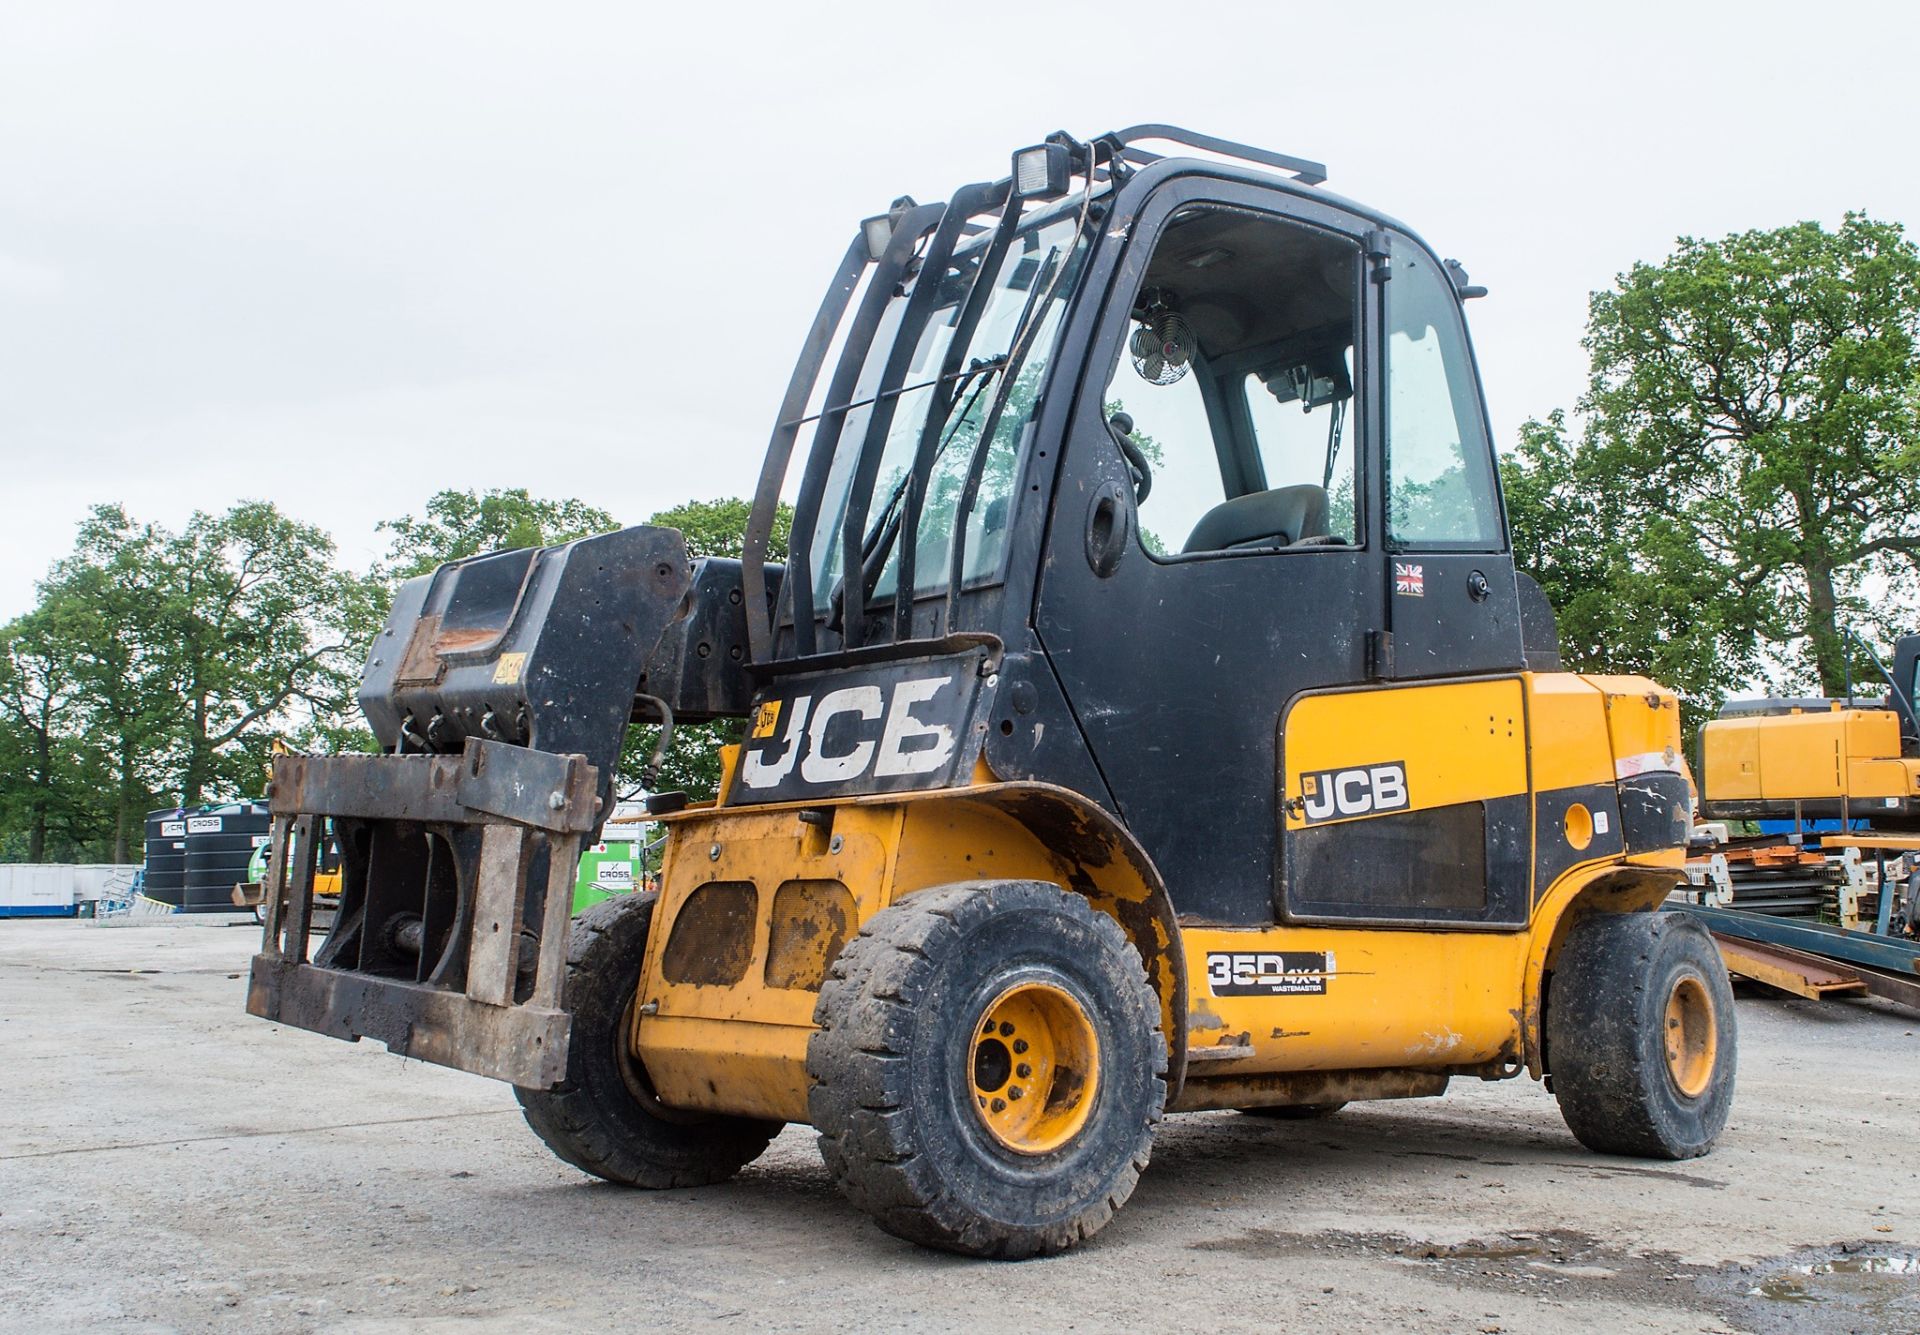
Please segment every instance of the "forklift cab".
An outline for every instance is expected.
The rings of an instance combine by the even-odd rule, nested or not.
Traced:
[[[1410,234],[1314,191],[1172,169],[1142,200],[1089,340],[1092,361],[1075,409],[1038,604],[1037,627],[1114,798],[1167,877],[1185,914],[1233,924],[1319,918],[1519,925],[1526,919],[1528,833],[1517,596],[1490,443],[1455,284],[1447,269]],[[1386,773],[1365,818],[1341,829],[1287,832],[1281,802],[1303,823],[1330,797],[1301,789],[1313,772],[1405,765],[1352,735],[1358,701],[1326,698],[1361,685],[1508,674],[1506,685],[1376,698],[1376,706],[1404,699],[1416,735],[1450,712],[1493,710],[1510,745],[1493,762],[1509,792],[1496,802],[1442,803],[1448,810],[1378,814],[1405,796]],[[1102,529],[1101,495],[1124,502],[1129,536],[1100,561],[1072,558],[1083,534]],[[1096,497],[1085,521],[1070,512],[1083,494]],[[1364,800],[1350,778],[1347,807]]]
[[[1125,822],[1160,872],[1183,919],[1252,926],[1287,920],[1522,926],[1533,880],[1519,604],[1483,403],[1460,309],[1466,278],[1392,221],[1321,191],[1313,163],[1161,158],[1136,150],[1127,132],[1093,148],[1087,189],[1049,205],[961,190],[947,207],[897,203],[843,273],[868,272],[859,301],[844,278],[818,321],[768,456],[744,571],[752,660],[779,675],[760,695],[732,800],[766,801],[958,783],[982,755],[997,778],[1042,780],[1088,795]],[[856,701],[840,678],[852,662],[966,648],[975,645],[992,686],[959,675],[918,769],[905,761],[883,681]],[[793,550],[768,621],[754,615],[770,587],[757,560],[789,458],[800,458]],[[820,757],[862,755],[861,728],[892,762],[851,768]],[[1369,736],[1383,727],[1406,739],[1390,756]],[[1416,748],[1434,740],[1457,755],[1423,762]],[[1418,682],[1434,689],[1385,693],[1357,688]],[[842,352],[832,376],[820,375],[830,342]],[[1424,763],[1456,778],[1406,777]],[[818,698],[842,714],[801,716]]]

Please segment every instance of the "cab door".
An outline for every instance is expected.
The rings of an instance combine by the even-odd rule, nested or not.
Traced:
[[[1523,664],[1517,587],[1478,380],[1452,280],[1426,249],[1406,238],[1374,239],[1383,311],[1385,542],[1390,563],[1389,632],[1383,676],[1406,680],[1519,669]]]
[[[1517,589],[1481,398],[1454,283],[1428,250],[1406,236],[1376,233],[1368,238],[1377,282],[1383,388],[1380,439],[1387,608],[1378,683],[1363,691],[1319,691],[1292,702],[1283,725],[1284,913],[1290,920],[1494,928],[1523,926],[1531,909],[1534,829],[1529,739]]]
[[[1035,626],[1085,743],[1125,820],[1159,868],[1181,915],[1226,925],[1274,922],[1280,888],[1279,733],[1283,709],[1302,691],[1367,681],[1371,646],[1385,627],[1385,571],[1367,443],[1378,419],[1364,222],[1319,201],[1220,180],[1188,176],[1168,182],[1142,209],[1110,288],[1068,429],[1035,608]],[[1117,439],[1113,418],[1132,425]]]

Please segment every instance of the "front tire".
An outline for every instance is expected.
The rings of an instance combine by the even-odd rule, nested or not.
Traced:
[[[1547,1018],[1547,1053],[1553,1090],[1568,1126],[1586,1147],[1602,1153],[1673,1160],[1709,1153],[1728,1118],[1733,1095],[1737,1043],[1734,1004],[1725,964],[1705,927],[1682,913],[1601,914],[1576,922],[1563,946],[1551,982]]]
[[[1167,1052],[1160,1030],[1160,1007],[1136,952],[1114,920],[1051,884],[977,882],[917,892],[874,916],[840,954],[820,995],[808,1052],[809,1112],[829,1171],[844,1193],[887,1231],[908,1241],[974,1256],[1013,1259],[1062,1251],[1096,1232],[1127,1199],[1148,1162],[1153,1131],[1165,1105]]]
[[[590,907],[572,920],[564,997],[572,1019],[566,1078],[551,1090],[515,1089],[528,1125],[558,1157],[588,1173],[614,1183],[651,1189],[704,1186],[728,1179],[763,1152],[782,1126],[779,1122],[672,1110],[658,1101],[644,1067],[627,1043],[656,895],[647,893],[617,896]]]

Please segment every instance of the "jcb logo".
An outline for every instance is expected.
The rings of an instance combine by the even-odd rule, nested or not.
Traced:
[[[1319,771],[1302,775],[1301,809],[1306,823],[1312,823],[1405,809],[1410,803],[1404,762],[1388,762],[1369,766]]]
[[[956,726],[916,715],[916,707],[936,713],[942,691],[952,684],[950,677],[899,680],[885,693],[881,684],[863,684],[833,690],[816,699],[809,693],[763,703],[756,712],[741,767],[741,780],[750,790],[778,789],[794,776],[809,786],[844,784],[870,774],[878,780],[924,775],[943,769],[955,755]]]

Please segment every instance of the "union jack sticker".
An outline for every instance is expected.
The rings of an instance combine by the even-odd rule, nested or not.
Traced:
[[[1422,564],[1395,561],[1394,566],[1394,590],[1397,595],[1424,597],[1424,568]]]

